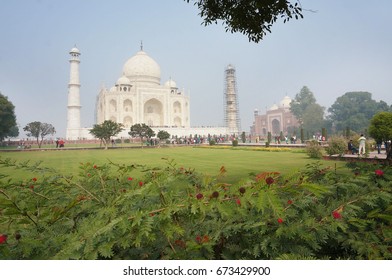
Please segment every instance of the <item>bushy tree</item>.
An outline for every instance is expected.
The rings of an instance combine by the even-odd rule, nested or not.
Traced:
[[[290,110],[293,114],[299,121],[303,129],[308,133],[314,134],[320,131],[325,125],[324,116],[324,112],[325,108],[321,106],[317,103],[314,95],[308,87],[304,86],[300,91],[295,97],[290,104]]]
[[[143,145],[143,139],[145,138],[150,139],[150,138],[155,136],[155,132],[147,125],[144,123],[140,123],[142,124],[136,124],[132,125],[129,132],[127,133],[132,137],[139,137],[141,140],[141,145]]]
[[[299,1],[275,0],[271,1],[259,0],[244,1],[232,0],[198,0],[193,1],[200,11],[199,15],[204,19],[203,24],[207,26],[214,23],[223,22],[226,30],[232,33],[239,32],[247,36],[249,41],[258,42],[263,39],[267,32],[271,32],[272,25],[280,18],[285,22],[286,22],[293,18],[298,19],[303,17],[302,13],[302,9]],[[185,0],[187,3],[191,2],[191,0]]]
[[[328,118],[333,122],[337,130],[338,131],[342,131],[348,127],[357,133],[363,133],[368,127],[370,123],[370,119],[378,112],[385,111],[385,110],[390,111],[387,104],[383,101],[378,102],[372,99],[372,94],[368,92],[348,92],[343,95],[337,98],[336,100],[328,110],[329,114]]]
[[[388,145],[387,152],[387,158],[390,163],[392,160],[392,149],[391,145],[392,137],[392,112],[381,112],[379,113],[378,113],[371,119],[369,129],[369,134],[375,139],[391,143]]]
[[[0,94],[0,142],[3,141],[6,137],[11,136],[15,136],[15,127],[17,130],[16,121],[16,117],[14,111],[15,108],[13,104],[9,101],[7,97],[1,94],[1,91]]]
[[[157,137],[162,141],[166,140],[170,138],[170,134],[166,131],[165,130],[161,130],[157,133]]]
[[[112,137],[116,136],[119,133],[124,129],[122,124],[114,122],[110,120],[105,120],[103,123],[99,124],[95,124],[92,129],[89,130],[91,134],[102,141],[104,145],[105,149],[108,149],[108,146]]]
[[[54,135],[56,132],[54,127],[52,124],[44,123],[37,121],[29,123],[22,129],[27,132],[26,134],[27,136],[36,138],[37,143],[40,149],[44,138],[48,135]]]

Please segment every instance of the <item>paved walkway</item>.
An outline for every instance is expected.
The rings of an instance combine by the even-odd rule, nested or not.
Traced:
[[[386,159],[387,155],[386,155],[385,151],[383,151],[379,154],[378,155],[377,151],[373,151],[369,152],[368,156],[360,156],[356,154],[352,155],[353,154],[345,154],[341,157],[346,158],[352,158],[365,159],[363,158],[370,159]],[[335,158],[335,157],[337,158],[340,156],[338,155],[333,155],[330,157]]]

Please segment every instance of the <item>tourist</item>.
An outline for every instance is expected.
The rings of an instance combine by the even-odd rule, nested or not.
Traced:
[[[358,149],[353,145],[353,140],[350,140],[348,144],[348,148],[349,152],[352,152],[350,153],[354,154],[358,153]]]
[[[361,154],[365,154],[366,152],[365,146],[366,142],[366,139],[362,133],[359,139],[358,138],[359,144],[359,149],[358,153]]]
[[[382,139],[376,139],[376,145],[378,154],[380,154],[381,153]]]

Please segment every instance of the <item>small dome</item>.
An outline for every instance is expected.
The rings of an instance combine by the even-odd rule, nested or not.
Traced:
[[[116,85],[129,85],[131,84],[129,79],[125,76],[124,75],[118,79]]]
[[[80,51],[79,50],[76,46],[72,48],[70,52],[71,53],[69,54],[74,53],[80,54]]]
[[[292,100],[289,96],[285,96],[281,101],[280,103],[280,107],[285,108],[290,108],[290,104]]]
[[[275,104],[269,109],[272,110],[276,110],[280,108]]]
[[[141,50],[132,57],[124,64],[123,71],[124,75],[132,82],[136,82],[148,84],[155,84],[160,85],[160,75],[161,75],[159,66],[156,61],[149,56],[148,57],[147,53]]]
[[[171,88],[177,88],[176,82],[174,81],[170,78],[168,81],[166,81],[164,85]]]
[[[117,90],[117,88],[115,87],[111,87],[110,92],[116,92]]]

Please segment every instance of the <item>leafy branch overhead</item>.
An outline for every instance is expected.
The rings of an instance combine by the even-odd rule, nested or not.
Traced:
[[[262,40],[267,33],[271,33],[271,27],[280,17],[284,23],[294,18],[296,19],[303,18],[302,12],[302,8],[299,1],[273,0],[254,0],[249,1],[227,0],[197,0],[199,1],[184,0],[188,3],[193,1],[199,10],[199,15],[204,19],[203,24],[206,26],[214,23],[216,24],[221,20],[223,25],[225,25],[226,32],[234,33],[239,32],[247,36],[249,40],[257,43]]]

